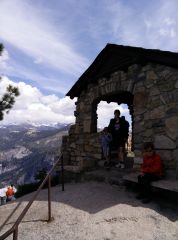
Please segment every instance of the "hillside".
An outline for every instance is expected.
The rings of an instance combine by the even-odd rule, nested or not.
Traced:
[[[62,136],[68,134],[68,130],[71,125],[66,125],[58,125],[54,127],[46,126],[18,125],[7,126],[0,128],[1,141],[0,144],[0,179],[1,185],[13,183],[16,184],[20,184],[29,183],[34,181],[34,177],[35,173],[43,168],[49,169],[53,164],[55,160],[59,154],[62,141]]]

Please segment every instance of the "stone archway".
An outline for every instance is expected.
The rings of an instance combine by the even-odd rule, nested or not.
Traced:
[[[108,116],[108,120],[105,126],[108,126],[110,119],[113,118],[114,110],[119,108],[118,107],[122,104],[128,105],[127,106],[130,117],[130,121],[129,121],[131,125],[130,126],[131,134],[129,139],[131,140],[130,150],[133,151],[134,151],[134,144],[132,140],[132,131],[134,122],[133,109],[133,95],[129,92],[124,92],[118,91],[118,93],[102,96],[99,100],[95,102],[95,104],[93,108],[93,113],[94,121],[93,121],[95,124],[94,132],[98,131],[98,107],[101,102],[111,103],[115,103],[115,108],[111,114],[112,115]],[[121,110],[121,115],[123,115],[122,111]],[[97,110],[97,115],[96,112],[96,108]],[[108,107],[109,109],[109,104]]]
[[[82,92],[76,103],[76,112],[75,110],[76,121],[75,125],[70,129],[68,141],[62,141],[68,144],[63,144],[63,148],[65,153],[70,160],[70,164],[77,166],[82,169],[86,169],[90,167],[95,166],[96,162],[101,159],[101,148],[98,137],[97,128],[97,106],[100,101],[115,102],[119,104],[123,103],[127,104],[130,111],[130,115],[132,116],[132,122],[134,125],[133,104],[133,96],[134,82],[128,77],[128,73],[121,71],[119,71],[112,74],[107,78],[99,79],[97,84],[90,84],[86,90]],[[138,71],[139,66],[135,66],[130,67],[130,71],[133,73],[132,78],[136,73],[134,72]]]

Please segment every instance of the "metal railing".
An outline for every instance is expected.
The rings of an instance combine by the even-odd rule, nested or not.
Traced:
[[[61,173],[62,187],[62,191],[64,191],[64,172],[63,159],[63,155],[61,154],[59,158],[52,168],[51,169],[37,190],[20,215],[12,227],[2,235],[0,236],[0,240],[4,240],[5,239],[12,234],[13,234],[13,240],[17,240],[18,238],[18,227],[25,215],[34,201],[45,184],[48,180],[48,219],[47,221],[49,222],[53,220],[53,218],[51,214],[51,175],[54,170],[60,162],[61,160]]]

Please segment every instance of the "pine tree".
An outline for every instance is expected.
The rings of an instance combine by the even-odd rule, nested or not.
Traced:
[[[0,100],[0,121],[3,120],[4,116],[4,113],[9,113],[10,110],[13,106],[15,102],[15,98],[20,95],[19,89],[18,88],[11,85],[8,85],[7,89],[6,87],[6,91],[3,95]],[[0,44],[0,56],[2,55],[3,49],[4,49],[3,44]],[[1,80],[1,76],[0,78]]]

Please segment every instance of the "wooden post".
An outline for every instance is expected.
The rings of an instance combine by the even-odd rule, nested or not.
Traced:
[[[13,233],[13,240],[17,240],[18,238],[18,227],[17,225]]]
[[[61,175],[62,187],[62,191],[64,191],[64,167],[63,158],[63,154],[61,157]]]
[[[48,180],[48,222],[52,221],[51,212],[51,175],[49,175]]]

